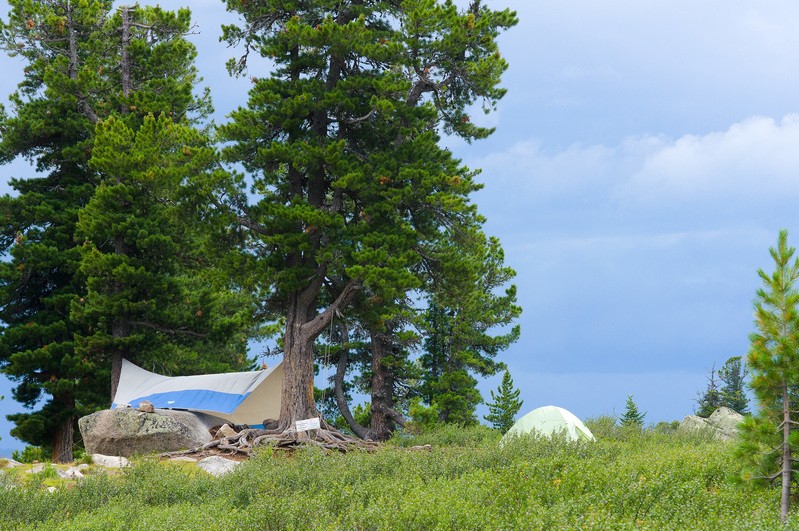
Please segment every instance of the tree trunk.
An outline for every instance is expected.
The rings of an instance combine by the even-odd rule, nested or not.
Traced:
[[[130,96],[132,89],[131,66],[129,48],[131,37],[131,26],[130,13],[133,8],[129,6],[124,6],[120,8],[121,20],[122,25],[121,30],[122,35],[121,40],[121,65],[120,63],[122,92],[125,97]],[[124,108],[120,111],[124,113],[129,109]]]
[[[284,338],[284,368],[281,397],[281,409],[278,429],[285,431],[292,428],[295,421],[320,416],[315,403],[313,393],[314,388],[313,343],[315,337],[307,333],[303,326],[309,321],[309,315],[315,308],[311,301],[304,300],[303,294],[295,292],[291,297],[287,314],[286,328]],[[312,300],[316,300],[315,295]]]
[[[121,350],[116,349],[112,352],[111,367],[111,386],[110,390],[111,396],[111,401],[113,402],[117,391],[121,374],[121,369],[123,357]],[[117,337],[115,333],[113,337]]]
[[[387,412],[393,407],[393,381],[391,370],[383,363],[391,345],[382,332],[370,331],[372,345],[371,412],[371,421],[370,430],[372,437],[376,440],[386,440],[390,437],[393,430]]]
[[[72,5],[68,4],[66,12],[69,53],[69,61],[68,73],[70,78],[76,82],[78,79],[78,68],[79,64],[78,51],[78,41],[79,39],[73,18],[73,9]],[[85,96],[78,90],[76,94],[78,101],[78,107],[81,113],[85,115],[94,125],[100,120],[89,104]]]
[[[783,426],[782,461],[782,477],[781,494],[780,517],[782,523],[786,523],[790,507],[791,481],[792,477],[791,462],[791,449],[789,441],[791,423],[790,412],[790,401],[787,384],[783,383],[782,395],[783,405]]]
[[[75,417],[71,416],[57,426],[53,434],[52,443],[52,454],[51,458],[53,463],[68,463],[73,461],[73,455],[72,450],[73,446],[74,426]]]
[[[358,280],[352,280],[344,287],[339,295],[323,313],[316,312],[318,297],[321,289],[323,275],[319,275],[303,290],[294,292],[289,295],[284,342],[284,370],[281,395],[281,409],[278,430],[285,431],[293,428],[295,421],[321,416],[314,401],[314,358],[313,343],[330,323],[334,315],[347,305],[361,285]]]

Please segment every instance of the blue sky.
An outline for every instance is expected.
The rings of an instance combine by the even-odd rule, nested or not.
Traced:
[[[488,219],[487,231],[502,238],[508,263],[518,271],[522,339],[503,355],[522,394],[525,410],[550,404],[566,407],[582,418],[623,411],[626,395],[632,394],[649,422],[676,420],[690,413],[711,366],[747,352],[758,268],[770,268],[768,247],[775,244],[779,228],[788,228],[793,243],[799,241],[796,213],[799,181],[799,4],[787,1],[756,3],[733,1],[572,1],[488,0],[490,6],[516,9],[521,23],[501,38],[502,52],[511,65],[503,80],[509,92],[493,115],[472,118],[498,127],[492,138],[470,145],[451,139],[446,144],[471,167],[481,168],[485,188],[474,197]],[[199,67],[212,91],[219,123],[233,108],[246,102],[247,80],[229,80],[223,62],[235,53],[217,42],[220,20],[233,20],[218,0],[191,1],[198,25]],[[20,77],[22,63],[0,57],[0,96],[4,101]],[[0,183],[27,173],[24,162],[0,168]],[[15,409],[6,384],[0,382],[0,414]],[[0,448],[18,445],[7,434],[8,424],[0,419]],[[500,383],[497,376],[480,384],[485,396]],[[161,1],[164,8],[175,8],[187,2]]]

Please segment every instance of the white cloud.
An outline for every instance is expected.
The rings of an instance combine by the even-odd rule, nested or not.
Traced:
[[[602,209],[649,209],[660,206],[673,210],[685,206],[715,206],[759,200],[760,203],[792,201],[799,196],[799,114],[790,114],[778,121],[769,117],[755,116],[733,124],[723,130],[701,135],[687,134],[676,139],[660,136],[629,137],[616,145],[572,145],[561,148],[546,148],[541,140],[533,138],[520,141],[505,150],[465,161],[472,167],[482,169],[486,190],[477,201],[491,209],[493,202],[504,211],[511,212],[515,204],[524,209],[534,205],[570,208],[577,205]]]
[[[799,194],[799,116],[792,113],[778,122],[769,117],[753,117],[730,126],[727,130],[699,136],[687,135],[667,144],[647,157],[642,166],[620,188],[620,197],[627,199],[638,199],[648,203],[674,199],[690,200],[741,199],[771,197],[782,200],[787,196],[795,197]]]

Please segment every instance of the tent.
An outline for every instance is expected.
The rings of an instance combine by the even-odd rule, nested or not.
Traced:
[[[573,441],[582,440],[595,440],[594,436],[586,426],[576,416],[566,409],[551,405],[538,408],[531,411],[516,421],[503,438],[503,442],[512,437],[530,433],[534,431],[544,435],[550,436],[554,433],[563,432],[568,439]]]
[[[283,369],[282,362],[269,369],[259,371],[171,377],[163,376],[144,370],[127,360],[123,360],[119,383],[111,409],[126,405],[137,407],[141,401],[148,400],[158,409],[178,409],[204,413],[218,417],[234,424],[261,425],[266,418],[279,418]]]

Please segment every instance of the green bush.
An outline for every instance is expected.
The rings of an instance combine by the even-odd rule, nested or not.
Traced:
[[[12,453],[12,459],[13,459],[22,463],[32,463],[35,461],[42,462],[50,460],[50,453],[41,447],[28,445],[24,448],[22,452],[15,450]]]
[[[464,426],[453,424],[437,424],[418,434],[414,434],[407,431],[399,431],[395,432],[388,444],[394,446],[399,446],[403,447],[424,445],[439,446],[449,446],[472,447],[479,446],[500,440],[501,435],[499,431],[482,425]]]

